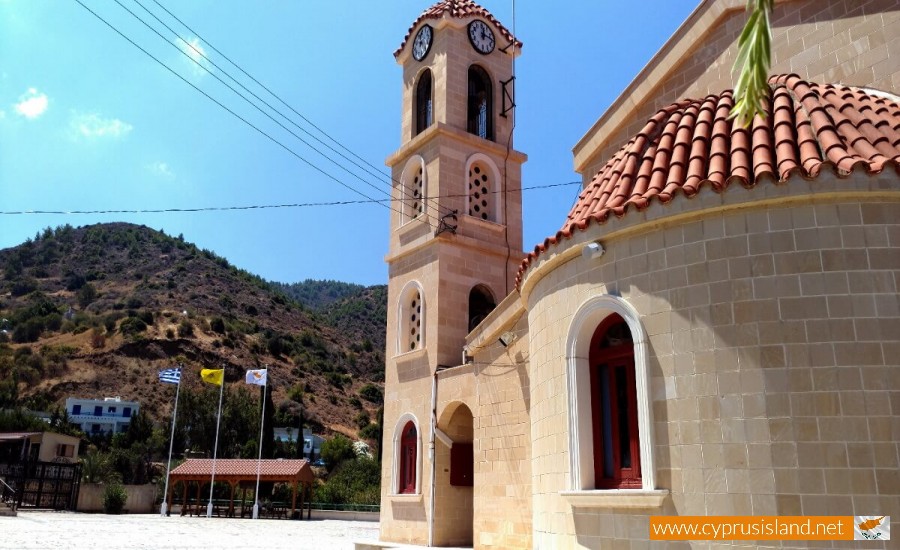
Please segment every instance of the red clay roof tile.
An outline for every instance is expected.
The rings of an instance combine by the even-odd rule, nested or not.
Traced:
[[[481,17],[491,22],[500,34],[505,38],[508,43],[516,42],[516,48],[521,48],[523,45],[521,41],[515,40],[511,32],[504,26],[486,9],[470,0],[442,0],[428,8],[413,22],[399,47],[394,51],[394,58],[398,57],[407,43],[416,27],[423,21],[427,19],[439,19],[448,14],[452,17],[461,19],[469,17]]]
[[[217,476],[255,476],[259,465],[261,476],[294,476],[299,474],[305,469],[309,469],[307,459],[277,460],[268,459],[260,461],[249,459],[216,459],[215,464]],[[171,475],[178,476],[211,475],[213,459],[189,459],[171,471]]]
[[[706,184],[719,193],[735,181],[750,189],[766,176],[780,183],[795,175],[814,180],[825,166],[832,168],[839,177],[847,177],[855,168],[878,174],[890,165],[900,173],[900,105],[874,91],[837,85],[810,83],[793,74],[770,77],[771,94],[766,118],[756,118],[748,130],[727,119],[734,102],[731,90],[699,100],[683,100],[660,110],[647,123],[642,130],[611,158],[584,189],[560,231],[537,246],[521,263],[516,282],[518,289],[529,265],[549,248],[572,236],[575,229],[584,230],[592,223],[604,224],[611,214],[622,218],[632,206],[641,211],[655,201],[667,203],[680,193],[688,198],[694,197]]]

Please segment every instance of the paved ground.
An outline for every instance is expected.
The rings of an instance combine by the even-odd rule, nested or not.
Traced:
[[[326,520],[296,521],[263,519],[259,520],[172,516],[165,518],[158,515],[123,515],[87,514],[66,512],[20,511],[17,517],[0,517],[0,549],[5,550],[175,550],[198,549],[211,550],[224,549],[303,550],[308,549],[351,550],[354,541],[378,539],[378,522]]]

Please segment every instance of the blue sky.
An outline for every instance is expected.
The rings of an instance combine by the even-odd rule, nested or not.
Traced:
[[[235,118],[122,38],[74,0],[0,0],[0,211],[62,210],[134,210],[284,204],[363,200]],[[198,34],[192,33],[167,16],[153,0],[117,0],[176,40],[139,5],[146,6],[228,72],[238,77],[241,73],[214,52],[214,46],[319,127],[378,169],[400,143],[401,70],[392,55],[412,22],[431,2],[404,0],[361,2],[158,0]],[[571,148],[696,7],[696,0],[661,0],[636,4],[611,0],[549,3],[530,0],[516,3],[515,30],[525,46],[517,62],[517,123],[514,147],[530,156],[523,169],[524,187],[574,182]],[[122,221],[142,224],[177,235],[228,258],[231,263],[270,280],[332,279],[369,285],[385,283],[389,210],[374,203],[353,205],[186,213],[132,214],[0,215],[0,248],[15,246],[46,226]],[[80,1],[190,82],[331,175],[376,199],[385,196],[315,153],[248,104],[135,19],[114,0]],[[524,192],[525,250],[559,229],[578,191],[577,185]],[[506,27],[513,28],[512,2],[482,2]],[[290,112],[245,78],[241,82],[284,112]],[[385,183],[363,173],[361,177],[383,190]]]

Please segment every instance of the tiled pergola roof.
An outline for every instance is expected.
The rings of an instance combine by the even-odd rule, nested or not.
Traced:
[[[215,464],[216,481],[250,481],[256,479],[258,464],[260,471],[260,480],[265,481],[290,481],[310,483],[315,479],[307,459],[296,460],[270,459],[260,461],[249,459],[216,459]],[[170,472],[171,481],[185,480],[192,481],[208,480],[212,474],[213,459],[189,459]]]

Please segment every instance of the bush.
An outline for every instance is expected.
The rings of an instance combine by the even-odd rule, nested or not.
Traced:
[[[355,416],[354,421],[359,429],[363,429],[370,424],[371,420],[367,412],[361,411]]]
[[[93,349],[101,349],[105,347],[106,343],[106,337],[99,328],[96,327],[92,329],[90,337],[90,343]]]
[[[379,463],[374,459],[363,457],[344,461],[329,477],[326,483],[316,488],[314,498],[319,502],[357,504],[377,504],[380,499],[380,491],[381,471]]]
[[[382,436],[381,431],[379,424],[371,423],[363,428],[359,431],[359,435],[360,439],[365,440],[369,440],[374,441],[380,445]]]
[[[119,329],[123,335],[134,335],[144,331],[147,329],[147,324],[141,319],[137,317],[128,317],[120,324]]]
[[[177,332],[179,337],[185,338],[193,336],[194,332],[194,326],[189,320],[185,319],[179,323]]]
[[[369,383],[364,386],[360,389],[359,394],[362,398],[374,403],[381,403],[383,400],[383,393],[380,388],[373,384]]]
[[[37,318],[31,318],[15,327],[12,337],[13,341],[17,343],[23,343],[34,342],[38,340],[44,328],[42,320]]]
[[[225,325],[224,320],[220,317],[213,317],[209,322],[211,330],[219,334],[225,334]]]
[[[123,511],[127,498],[127,493],[124,487],[117,483],[112,483],[105,487],[103,495],[103,504],[104,512],[108,514],[119,514]]]
[[[93,302],[97,297],[97,292],[94,286],[89,283],[85,283],[77,292],[77,298],[79,306],[83,309]]]
[[[335,437],[322,443],[321,450],[321,457],[326,462],[328,469],[333,469],[339,464],[345,460],[352,459],[356,457],[351,441],[346,437],[338,433]]]
[[[11,284],[10,289],[11,295],[14,297],[23,296],[37,290],[38,286],[36,280],[29,278],[15,281]]]

